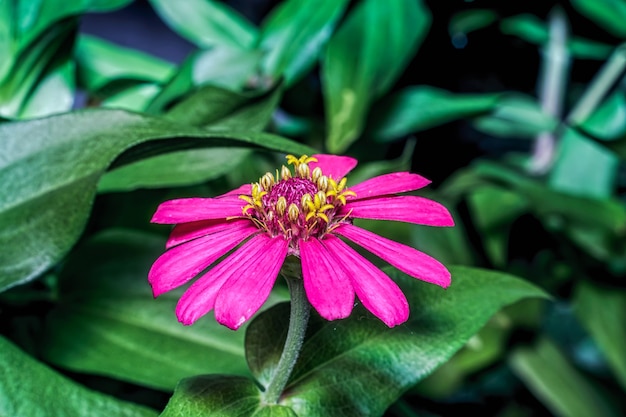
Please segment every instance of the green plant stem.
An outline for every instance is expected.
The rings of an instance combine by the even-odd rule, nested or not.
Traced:
[[[282,354],[273,376],[268,385],[264,395],[265,402],[268,404],[277,404],[280,397],[286,385],[297,360],[303,343],[310,312],[310,306],[307,298],[305,292],[302,278],[286,276],[291,298],[291,308],[288,332]]]

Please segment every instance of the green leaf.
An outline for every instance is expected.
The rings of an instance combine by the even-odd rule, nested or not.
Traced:
[[[574,310],[579,320],[589,332],[605,356],[622,388],[626,390],[626,358],[624,354],[626,350],[626,294],[623,289],[604,287],[596,284],[581,282],[577,286],[573,301]]]
[[[252,416],[260,402],[260,393],[258,388],[252,380],[242,377],[209,375],[183,379],[176,388],[175,392],[160,417],[182,417],[195,415],[200,416],[204,415],[237,416]]]
[[[202,48],[220,45],[241,49],[247,49],[252,47],[257,37],[257,29],[241,15],[222,2],[209,0],[187,0],[183,2],[173,2],[169,0],[149,0],[155,10],[168,25],[179,34]]]
[[[218,324],[210,315],[188,328],[177,321],[174,310],[183,290],[170,291],[155,300],[147,280],[147,274],[151,265],[164,251],[164,238],[138,231],[110,229],[95,236],[72,253],[60,274],[58,293],[59,302],[47,319],[43,338],[40,343],[42,356],[56,365],[76,371],[104,375],[163,390],[172,390],[180,379],[199,373],[222,373],[248,376],[249,372],[244,358],[243,331],[234,332]],[[266,306],[288,298],[286,291],[275,291]]]
[[[179,151],[144,159],[107,172],[98,185],[99,192],[124,191],[140,188],[157,188],[195,184],[217,178],[234,169],[251,153],[249,149],[223,148],[210,148]],[[227,131],[245,126],[248,131],[260,131],[268,124],[281,96],[282,90],[279,86],[265,92],[237,93],[211,86],[202,88],[172,108],[167,114],[167,118],[186,125],[203,126],[212,131]]]
[[[602,27],[614,35],[621,38],[626,38],[626,28],[623,23],[626,19],[626,3],[622,0],[572,0],[572,5],[580,11],[585,16],[594,21]]]
[[[373,101],[388,91],[413,56],[430,23],[430,14],[420,1],[392,0],[388,1],[366,0],[357,4],[330,40],[323,58],[321,78],[326,109],[328,131],[326,145],[330,152],[337,153],[345,151],[361,134],[369,108]]]
[[[473,219],[486,251],[494,265],[501,268],[506,266],[508,245],[511,227],[513,223],[520,215],[528,210],[528,201],[517,192],[494,186],[484,186],[473,190],[468,197],[468,203]]]
[[[410,387],[444,363],[474,335],[494,313],[504,306],[528,297],[546,297],[543,292],[529,283],[501,273],[466,267],[455,267],[450,269],[452,273],[452,284],[447,290],[406,276],[392,269],[385,269],[399,284],[407,296],[411,309],[411,316],[406,324],[390,329],[364,309],[358,307],[348,319],[329,322],[313,315],[301,354],[289,383],[281,398],[280,404],[292,408],[298,416],[379,416]],[[251,370],[261,384],[266,385],[280,355],[287,327],[288,305],[280,304],[258,316],[250,324],[246,338],[246,351]]]
[[[500,29],[504,34],[516,36],[529,42],[541,46],[546,45],[549,40],[549,31],[546,23],[535,16],[530,14],[522,14],[504,19],[500,23]],[[608,58],[615,46],[573,36],[568,38],[567,45],[569,51],[574,57],[582,59],[591,59],[604,60]]]
[[[198,86],[210,85],[236,91],[240,90],[245,86],[252,88],[258,87],[252,82],[261,54],[257,51],[236,50],[223,47],[214,47],[208,50],[196,52],[186,59],[175,74],[168,82],[150,104],[144,110],[151,113],[160,113],[164,112],[184,96],[195,90]],[[262,84],[259,89],[265,89],[268,87]]]
[[[310,148],[271,134],[261,133],[215,133],[153,117],[116,110],[99,109],[72,113],[24,122],[7,123],[0,125],[0,146],[4,150],[0,159],[0,182],[3,186],[0,195],[0,242],[5,248],[0,254],[0,289],[4,289],[32,279],[57,262],[71,247],[80,235],[85,225],[100,177],[115,158],[118,166],[164,152],[199,147],[229,146],[252,147],[298,154],[315,153]]]
[[[558,122],[551,116],[543,112],[540,106],[534,98],[516,94],[502,96],[491,114],[474,119],[473,123],[474,127],[488,134],[500,137],[509,138],[533,138],[541,132],[552,131],[557,127]]]
[[[14,65],[24,60],[18,55],[33,43],[38,43],[37,38],[48,36],[44,33],[53,30],[53,25],[70,16],[76,16],[88,12],[99,12],[110,11],[128,4],[133,0],[77,0],[73,1],[61,0],[35,0],[27,2],[11,1],[0,2],[0,85],[4,81],[6,76]]]
[[[372,116],[367,126],[366,135],[380,141],[389,141],[399,139],[411,133],[427,129],[459,119],[477,116],[488,112],[495,108],[500,94],[453,94],[444,90],[427,86],[414,86],[406,88],[375,105],[372,111]]]
[[[595,138],[608,141],[626,137],[626,96],[622,90],[616,90],[606,98],[600,106],[585,120],[581,123],[580,128],[589,133]]]
[[[16,58],[16,62],[10,69],[0,84],[0,116],[7,118],[25,118],[38,116],[44,114],[65,111],[73,100],[73,82],[67,73],[71,47],[71,38],[76,25],[75,21],[70,20],[62,22],[53,26],[27,48],[23,49]]]
[[[284,76],[286,85],[291,85],[305,74],[317,61],[320,51],[331,35],[348,2],[347,0],[341,0],[321,2],[313,2],[306,0],[287,0],[277,6],[262,24],[258,47],[265,52],[262,62],[262,73],[277,78]]]
[[[464,36],[472,32],[483,28],[490,25],[498,19],[497,13],[489,9],[471,9],[457,13],[451,17],[448,27],[449,34],[453,39],[457,36]]]
[[[139,82],[164,83],[174,72],[174,65],[145,53],[137,50],[120,46],[94,36],[82,34],[77,39],[74,55],[77,63],[78,77],[80,83],[87,91],[96,92],[105,88],[113,82],[123,80],[131,80]]]
[[[588,380],[571,365],[560,351],[548,339],[541,339],[534,348],[517,348],[510,357],[510,364],[514,371],[524,382],[527,386],[555,415],[561,417],[594,416],[602,417],[619,416],[618,412],[609,406],[592,382]]]
[[[557,190],[575,195],[600,199],[611,197],[614,193],[620,160],[617,155],[596,142],[585,137],[572,129],[567,129],[558,146],[558,154],[549,175],[549,183],[551,187]]]
[[[92,417],[103,416],[142,417],[157,416],[156,411],[111,397],[88,389],[62,376],[30,357],[0,335],[0,375],[0,416],[47,416],[52,414],[59,417]]]

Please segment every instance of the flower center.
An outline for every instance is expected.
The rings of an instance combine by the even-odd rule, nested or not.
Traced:
[[[307,239],[311,236],[320,238],[346,218],[336,216],[340,207],[346,205],[346,197],[357,195],[346,188],[347,178],[336,180],[323,174],[322,170],[317,166],[311,173],[308,163],[318,161],[313,157],[303,156],[299,158],[288,154],[287,159],[289,165],[293,165],[294,172],[283,165],[280,172],[276,171],[275,175],[269,172],[262,176],[258,182],[252,184],[252,194],[238,196],[248,203],[242,209],[243,215],[251,219],[259,227],[273,236],[282,235],[289,240],[291,252],[297,254],[297,240]]]

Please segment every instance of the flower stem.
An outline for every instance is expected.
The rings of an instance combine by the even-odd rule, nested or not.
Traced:
[[[280,397],[286,385],[297,360],[303,343],[309,317],[310,310],[310,306],[305,293],[302,277],[297,277],[285,276],[289,287],[291,299],[291,308],[288,332],[282,354],[275,371],[268,385],[264,395],[266,404],[277,404]]]

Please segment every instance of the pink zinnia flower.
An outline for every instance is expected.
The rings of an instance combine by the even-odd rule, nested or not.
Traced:
[[[236,330],[257,311],[267,299],[287,256],[299,257],[306,294],[311,304],[328,321],[350,316],[356,295],[365,307],[391,328],[408,320],[409,310],[407,299],[395,282],[344,242],[341,237],[352,241],[409,275],[445,288],[451,283],[450,273],[440,262],[416,249],[388,239],[353,225],[353,218],[391,220],[434,226],[453,226],[453,220],[447,209],[439,203],[422,197],[395,195],[425,187],[430,181],[416,174],[401,172],[378,176],[347,188],[345,175],[356,166],[357,161],[350,157],[327,155],[303,156],[299,158],[288,155],[288,164],[294,166],[294,172],[285,166],[277,174],[267,173],[256,183],[244,185],[217,198],[189,198],[166,201],[159,206],[152,219],[153,223],[176,224],[166,245],[167,251],[156,260],[149,273],[149,280],[155,297],[186,283],[209,267],[224,255],[228,255],[202,275],[184,292],[176,308],[177,318],[187,326],[214,309],[217,322]]]

